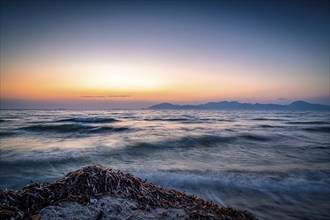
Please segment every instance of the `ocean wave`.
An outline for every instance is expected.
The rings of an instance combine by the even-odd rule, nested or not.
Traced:
[[[147,118],[143,120],[148,121],[170,121],[174,122],[179,121],[189,121],[192,119],[182,118]]]
[[[171,122],[180,122],[186,124],[194,124],[207,123],[224,122],[233,122],[236,120],[224,119],[206,118],[146,118],[145,121],[154,121]]]
[[[287,126],[275,125],[261,124],[262,125],[257,125],[254,127],[259,128],[287,128]]]
[[[207,135],[203,135],[205,136],[188,136],[176,139],[159,141],[160,142],[149,143],[141,142],[143,143],[138,143],[131,145],[128,146],[128,148],[133,149],[157,149],[178,148],[184,148],[205,147],[211,147],[217,145],[215,144],[223,143],[227,143],[236,140],[236,138],[234,137],[226,137]]]
[[[91,126],[79,124],[45,124],[47,125],[37,124],[39,125],[34,125],[21,128],[19,129],[22,130],[33,132],[38,132],[59,133],[97,133],[112,132],[128,131],[130,128],[126,127],[120,127],[100,126]]]
[[[256,127],[265,128],[271,128],[278,127],[278,126],[264,125],[259,125]]]
[[[4,138],[5,137],[11,137],[17,134],[14,132],[2,132],[1,130],[0,135],[0,137]]]
[[[89,130],[89,133],[99,133],[114,132],[119,132],[131,130],[130,128],[126,127],[111,127],[107,126],[105,127],[97,127]]]
[[[88,164],[91,162],[87,156],[81,156],[77,157],[67,156],[69,157],[47,158],[43,159],[39,158],[37,160],[27,159],[13,161],[11,160],[2,160],[0,163],[2,170],[0,173],[0,189],[6,189],[4,188],[15,189],[20,188],[27,184],[31,183],[31,181],[38,182],[50,182],[63,176],[63,173],[68,171],[70,167],[71,168],[77,168]]]
[[[19,167],[23,167],[28,170],[29,169],[36,169],[40,168],[41,169],[45,167],[45,163],[51,166],[68,165],[73,165],[80,161],[80,162],[85,160],[89,158],[87,157],[82,156],[76,157],[66,157],[62,156],[64,157],[54,157],[38,158],[37,160],[29,159],[18,160],[14,161],[10,160],[5,160],[1,161],[1,166],[5,169],[14,169]]]
[[[232,119],[216,119],[216,121],[225,122],[236,122],[236,120]]]
[[[168,172],[164,171],[154,172],[145,172],[137,171],[139,172],[133,173],[141,178],[155,183],[165,188],[172,188],[190,190],[194,191],[203,188],[211,191],[229,188],[232,190],[247,190],[262,191],[266,193],[275,192],[295,193],[308,192],[330,193],[329,183],[330,185],[330,176],[328,171],[319,171],[316,173],[311,171],[282,173],[270,172],[262,172],[260,173],[243,171],[241,172],[229,172],[211,173],[197,174],[185,171],[179,172]]]
[[[120,116],[120,118],[127,119],[136,119],[140,117],[135,116]]]
[[[268,136],[264,136],[252,134],[246,133],[247,134],[243,134],[239,135],[239,138],[253,141],[259,141],[261,142],[270,141],[273,139]]]
[[[330,145],[328,146],[320,146],[312,147],[312,149],[319,149],[323,150],[323,149],[327,150],[325,149],[330,149]]]
[[[267,141],[271,141],[270,137],[254,135],[255,134],[240,134],[242,135],[228,136],[207,135],[199,136],[187,136],[175,139],[164,140],[156,142],[140,142],[128,145],[126,148],[119,150],[122,152],[132,153],[147,152],[149,153],[154,151],[174,149],[181,148],[187,148],[185,149],[194,148],[200,148],[221,147],[225,147],[228,143],[232,143],[241,140],[256,141],[263,142]]]
[[[311,132],[321,132],[330,133],[330,127],[325,127],[321,126],[323,127],[313,127],[303,128],[303,130]]]
[[[62,119],[55,122],[71,122],[88,123],[111,123],[120,121],[112,118],[104,118],[92,117],[90,118],[74,118]]]
[[[319,121],[294,121],[292,122],[287,122],[287,124],[293,124],[302,125],[306,124],[307,125],[312,124],[310,125],[317,124],[315,125],[320,124],[329,124],[329,122]]]
[[[272,118],[254,118],[250,120],[257,121],[286,121],[284,119]]]

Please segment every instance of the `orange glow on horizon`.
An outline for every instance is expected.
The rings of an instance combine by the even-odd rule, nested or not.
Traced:
[[[271,74],[264,76],[259,73],[265,70],[254,70],[252,67],[246,75],[243,69],[222,64],[210,65],[206,67],[203,63],[192,65],[184,62],[180,64],[176,62],[171,63],[153,62],[151,66],[149,61],[127,61],[105,62],[88,60],[84,62],[75,62],[68,60],[61,63],[49,63],[42,65],[33,65],[9,66],[1,67],[1,99],[36,100],[90,100],[135,101],[139,100],[157,102],[188,102],[201,101],[234,100],[249,99],[253,97],[262,99],[266,96],[270,99],[275,99],[279,97],[299,97],[302,91],[307,94],[311,94],[322,91],[314,86],[306,85],[301,82],[293,83],[289,73],[285,73],[288,80],[277,77],[276,70]],[[325,84],[314,80],[316,85]]]

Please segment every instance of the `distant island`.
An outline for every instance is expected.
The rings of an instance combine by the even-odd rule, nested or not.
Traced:
[[[169,103],[163,103],[151,106],[146,109],[153,110],[330,110],[330,106],[318,104],[314,104],[303,101],[296,101],[291,103],[287,105],[271,104],[263,104],[255,103],[257,104],[246,103],[242,103],[235,101],[222,101],[220,102],[209,102],[205,104],[193,105],[177,105]]]

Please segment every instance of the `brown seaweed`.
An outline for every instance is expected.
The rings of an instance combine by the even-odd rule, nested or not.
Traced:
[[[61,202],[68,201],[73,201],[85,205],[89,204],[90,198],[108,195],[108,196],[125,198],[137,201],[140,209],[147,209],[159,207],[168,208],[183,208],[189,215],[190,219],[256,219],[251,214],[245,211],[236,210],[230,207],[221,207],[214,203],[204,200],[193,195],[189,195],[173,190],[165,190],[155,185],[142,180],[128,173],[124,173],[119,171],[116,172],[111,169],[107,169],[100,165],[90,165],[73,172],[67,174],[62,178],[51,184],[47,183],[34,183],[16,191],[0,190],[0,219],[30,219],[38,214],[41,209],[50,205],[55,205]],[[98,217],[101,218],[103,213]]]

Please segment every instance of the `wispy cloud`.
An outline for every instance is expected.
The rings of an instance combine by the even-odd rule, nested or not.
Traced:
[[[107,96],[82,96],[80,97],[87,98],[103,98]]]
[[[130,95],[110,95],[106,97],[117,98],[123,98],[130,97]]]
[[[115,95],[101,96],[91,96],[87,95],[85,96],[80,96],[83,98],[127,98],[131,96],[129,95]]]

